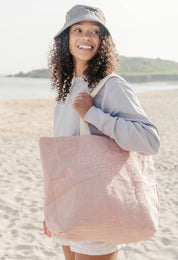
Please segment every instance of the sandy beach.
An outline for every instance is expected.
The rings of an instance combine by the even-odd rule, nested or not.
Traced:
[[[50,99],[16,99],[12,100],[0,100],[0,155],[0,189],[1,193],[0,200],[0,239],[1,243],[0,252],[0,259],[15,260],[23,259],[34,260],[60,260],[64,259],[61,248],[55,246],[54,242],[43,234],[43,188],[42,173],[39,155],[38,140],[40,136],[52,136],[53,114],[55,101]],[[174,260],[178,259],[178,200],[177,196],[178,186],[178,180],[177,176],[178,168],[177,159],[178,145],[178,116],[178,90],[166,90],[164,91],[156,91],[141,93],[137,94],[142,105],[145,111],[153,122],[157,125],[161,138],[161,148],[159,154],[154,156],[161,201],[159,230],[152,239],[127,246],[120,251],[118,260]]]

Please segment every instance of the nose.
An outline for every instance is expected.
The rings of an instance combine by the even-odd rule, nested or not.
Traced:
[[[92,37],[90,37],[90,32],[83,32],[81,38],[81,39],[88,40]]]

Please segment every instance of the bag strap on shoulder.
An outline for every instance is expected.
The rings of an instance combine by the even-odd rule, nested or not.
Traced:
[[[118,77],[118,75],[113,73],[108,75],[104,78],[102,79],[101,79],[94,89],[93,89],[90,94],[93,98],[96,94],[97,96],[97,94],[100,90],[110,78],[114,77]]]

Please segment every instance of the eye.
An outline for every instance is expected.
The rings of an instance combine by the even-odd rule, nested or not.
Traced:
[[[74,29],[75,32],[81,32],[81,29]]]
[[[92,33],[95,34],[99,34],[99,31],[97,30],[93,30]]]

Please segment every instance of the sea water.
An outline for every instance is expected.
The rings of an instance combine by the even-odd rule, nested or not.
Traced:
[[[50,80],[48,79],[34,78],[30,78],[10,77],[2,77],[1,75],[0,80],[0,99],[19,99],[40,98],[51,98],[55,97],[55,91],[51,91]]]
[[[12,77],[8,77],[0,76],[0,99],[13,99],[46,98],[55,98],[56,94],[54,90],[51,90],[50,80],[48,79],[36,78],[28,78]],[[150,82],[148,83],[129,83],[129,84],[133,90],[137,93],[137,92],[141,92],[159,90],[167,90],[178,89],[178,82]]]

